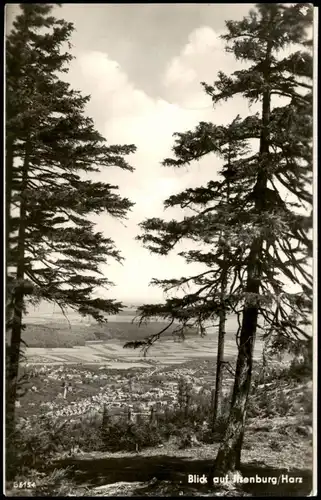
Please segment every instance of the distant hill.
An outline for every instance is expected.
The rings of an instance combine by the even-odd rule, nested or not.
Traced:
[[[71,309],[67,308],[66,311],[66,315],[64,315],[59,307],[45,302],[42,302],[38,307],[28,306],[28,312],[24,318],[24,322],[27,324],[46,324],[51,323],[64,324],[68,327],[68,321],[71,325],[78,324],[96,324],[92,317],[84,317]],[[124,305],[124,309],[117,315],[106,316],[109,321],[120,321],[122,317],[132,319],[136,314],[138,305],[128,305]]]
[[[157,333],[164,328],[167,324],[159,321],[140,326],[136,323],[134,324],[128,321],[123,322],[117,321],[102,325],[93,324],[89,325],[83,324],[75,324],[70,327],[66,324],[50,322],[46,324],[35,324],[31,323],[27,324],[22,336],[24,341],[28,347],[45,347],[49,348],[81,346],[85,345],[86,341],[100,340],[105,341],[113,339],[113,340],[130,341],[139,340],[151,334]],[[162,335],[163,338],[170,337],[174,328],[173,325],[167,332]],[[185,333],[188,336],[197,334],[196,330],[191,330]]]

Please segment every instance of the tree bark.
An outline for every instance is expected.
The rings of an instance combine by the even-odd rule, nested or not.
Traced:
[[[230,471],[238,470],[241,462],[241,454],[244,435],[247,403],[251,384],[253,356],[259,309],[256,301],[253,305],[249,299],[243,311],[243,317],[239,343],[238,355],[230,413],[226,430],[215,461],[214,470],[215,475],[225,474]],[[263,71],[267,86],[263,94],[262,111],[262,129],[260,141],[260,151],[261,167],[254,190],[255,195],[255,207],[258,212],[265,210],[264,193],[267,186],[267,176],[265,167],[268,163],[269,147],[269,132],[268,128],[270,119],[270,103],[271,99],[269,85],[271,63],[272,39],[267,42],[266,56]],[[247,283],[246,290],[247,294],[259,294],[260,290],[261,274],[260,262],[261,260],[263,241],[259,236],[252,242],[247,269]]]
[[[30,152],[30,144],[28,140],[26,144],[26,149],[22,172],[20,212],[20,222],[18,234],[18,246],[17,251],[18,255],[16,277],[16,287],[14,293],[14,302],[12,323],[10,344],[8,360],[7,385],[7,391],[6,410],[8,429],[14,429],[15,417],[15,404],[17,393],[17,386],[19,367],[21,340],[22,324],[24,289],[25,255],[25,236],[26,226],[27,204],[25,193],[28,181],[29,156]]]
[[[212,423],[212,432],[214,432],[217,420],[221,413],[222,394],[223,378],[224,347],[224,343],[226,331],[226,312],[224,307],[222,307],[219,317],[218,347],[217,351],[216,376],[214,398],[213,408]],[[222,288],[225,292],[225,288],[223,284]]]

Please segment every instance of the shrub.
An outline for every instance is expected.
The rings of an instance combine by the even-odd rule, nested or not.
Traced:
[[[66,451],[70,451],[71,449],[78,448],[85,452],[94,450],[98,451],[102,448],[103,444],[101,433],[101,421],[98,419],[83,419],[79,421],[70,425],[69,426],[68,433],[65,433],[63,441],[63,449]]]
[[[276,404],[279,416],[286,416],[291,408],[292,404],[291,397],[287,395],[282,392],[280,392],[278,396]]]
[[[11,435],[7,436],[6,451],[7,478],[11,478],[16,476],[17,472],[21,472],[31,469],[40,468],[45,464],[47,465],[56,453],[64,447],[60,437],[69,433],[62,432],[65,423],[55,423],[48,420],[44,419],[39,421],[36,420],[22,423]]]
[[[137,445],[139,449],[160,444],[163,440],[160,430],[157,425],[146,422],[139,424],[129,423],[124,420],[120,420],[114,423],[107,423],[101,431],[102,443],[102,449],[105,451],[135,451]]]
[[[289,368],[285,373],[289,379],[291,379],[299,382],[307,378],[312,379],[312,369],[313,367],[311,362],[310,364],[310,360],[305,358],[301,359],[295,358],[291,363],[290,367]]]
[[[294,357],[289,366],[275,366],[263,367],[259,368],[257,372],[253,378],[253,388],[254,392],[259,385],[273,382],[277,380],[291,381],[296,382],[300,382],[304,381],[308,379],[312,379],[312,364],[309,357],[303,355],[300,357]]]
[[[164,441],[167,441],[172,437],[178,434],[179,430],[179,428],[174,423],[170,422],[163,422],[159,424],[158,429],[158,430]]]

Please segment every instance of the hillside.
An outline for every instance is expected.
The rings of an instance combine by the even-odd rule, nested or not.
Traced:
[[[73,496],[77,494],[84,496],[179,496],[308,496],[312,488],[312,391],[311,370],[301,362],[289,364],[272,362],[268,374],[262,380],[261,365],[256,366],[253,373],[254,383],[250,398],[240,472],[244,478],[250,477],[269,478],[269,484],[259,481],[241,483],[231,479],[223,484],[214,485],[188,484],[188,474],[209,474],[220,443],[223,427],[219,425],[213,440],[208,440],[208,434],[201,421],[193,420],[193,413],[175,421],[175,399],[177,395],[177,383],[180,376],[192,377],[196,386],[203,388],[202,397],[206,399],[207,376],[215,377],[212,363],[198,363],[201,369],[195,371],[190,366],[161,370],[155,375],[154,369],[121,373],[98,368],[100,377],[94,369],[80,367],[44,368],[30,372],[29,391],[21,400],[21,411],[24,416],[18,450],[24,449],[26,457],[35,446],[37,463],[27,475],[35,480],[36,490],[26,492],[34,496]],[[110,420],[103,425],[103,405],[117,405],[119,399],[132,404],[133,412],[138,404],[148,406],[150,401],[155,402],[155,395],[150,394],[153,389],[173,399],[165,420],[156,421],[151,434],[148,420],[140,420],[139,425],[131,424],[131,433],[123,432],[129,424],[110,412]],[[59,441],[49,456],[47,445],[61,427],[59,420],[51,420],[48,429],[43,419],[39,419],[39,401],[52,415],[66,420],[64,432],[59,434]],[[65,399],[54,396],[61,391],[61,382],[64,378],[63,373],[68,374],[76,390]],[[12,490],[12,484],[7,483],[7,496],[23,496],[26,490]],[[188,443],[183,440],[189,432],[196,436],[196,443]],[[191,403],[200,401],[198,393],[194,392]],[[229,403],[230,394],[228,390],[224,399],[224,406]],[[135,449],[136,439],[141,443],[139,450]],[[292,479],[279,482],[282,477]],[[90,415],[85,414],[90,407]],[[35,437],[41,434],[40,440]]]

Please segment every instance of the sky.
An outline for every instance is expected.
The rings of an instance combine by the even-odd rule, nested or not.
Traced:
[[[195,187],[214,178],[221,164],[214,155],[180,170],[161,166],[161,161],[172,154],[173,132],[182,132],[192,129],[201,121],[211,121],[217,124],[228,124],[238,114],[245,116],[255,113],[259,108],[249,108],[245,100],[238,97],[213,109],[210,98],[203,91],[200,82],[213,83],[219,70],[229,74],[240,67],[231,54],[225,53],[223,41],[219,37],[225,30],[225,20],[241,20],[255,4],[62,4],[61,8],[55,7],[55,15],[74,23],[76,29],[71,39],[74,60],[66,77],[73,87],[92,96],[86,113],[93,118],[96,127],[110,144],[135,144],[138,152],[127,159],[135,169],[134,173],[108,168],[95,179],[119,185],[121,195],[129,198],[136,204],[123,223],[104,215],[95,218],[98,230],[113,238],[125,259],[123,266],[112,261],[103,268],[106,276],[117,285],[104,295],[129,303],[154,302],[163,300],[162,290],[148,286],[152,278],[169,278],[190,275],[204,268],[187,264],[176,252],[165,257],[151,255],[135,238],[140,232],[138,224],[148,217],[174,218],[183,216],[179,209],[163,210],[164,199],[189,187]],[[17,4],[8,4],[6,8],[7,31],[18,10]]]

